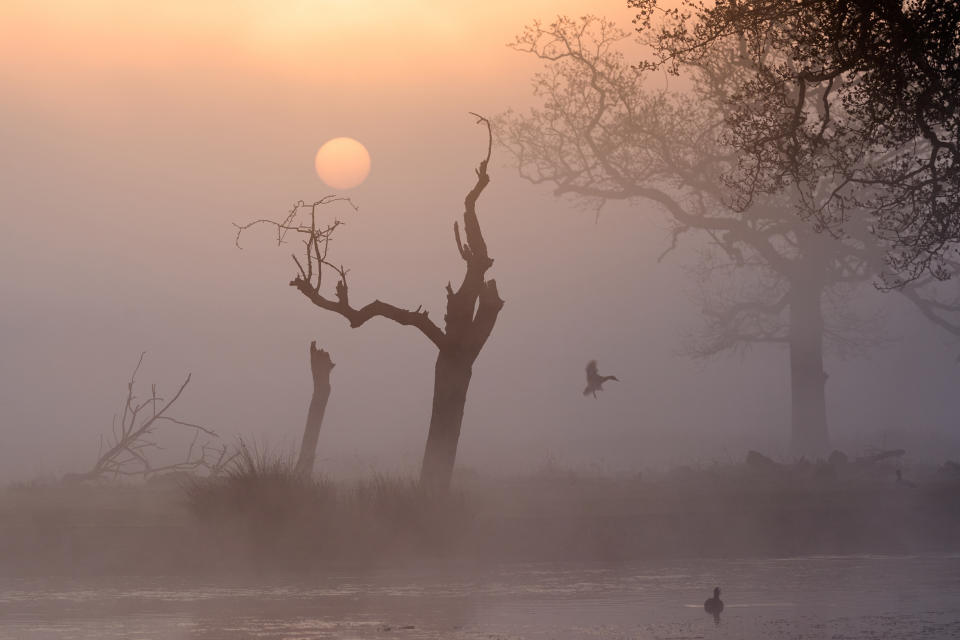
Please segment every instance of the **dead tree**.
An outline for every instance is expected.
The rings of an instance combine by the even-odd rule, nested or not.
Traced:
[[[156,385],[151,385],[151,395],[142,401],[135,394],[136,377],[145,355],[144,351],[140,356],[127,384],[127,391],[120,414],[114,416],[111,432],[106,440],[101,436],[97,461],[89,471],[81,474],[69,474],[64,478],[73,481],[94,480],[104,478],[116,479],[121,476],[139,476],[146,478],[160,473],[179,472],[189,472],[205,469],[211,473],[227,464],[229,456],[226,445],[218,446],[213,443],[218,437],[214,431],[200,425],[180,420],[168,414],[191,380],[190,373],[171,398],[166,400],[158,395]],[[156,439],[158,431],[163,424],[177,425],[193,432],[193,438],[182,461],[156,465],[150,456],[161,449]]]
[[[297,474],[308,477],[312,474],[315,461],[317,444],[327,404],[331,390],[330,375],[335,365],[327,351],[316,348],[316,342],[312,341],[310,345],[310,359],[313,384],[313,392],[308,411],[304,433],[295,469]]]
[[[343,316],[354,329],[374,318],[381,317],[419,330],[438,350],[435,372],[432,412],[421,472],[421,484],[428,488],[446,490],[450,484],[473,365],[491,333],[503,305],[494,279],[486,280],[486,274],[493,264],[481,231],[476,209],[477,200],[490,181],[487,169],[492,147],[492,132],[488,119],[478,116],[478,124],[486,125],[488,136],[487,154],[476,170],[476,182],[465,198],[462,235],[459,223],[455,222],[453,228],[457,248],[466,265],[466,271],[458,287],[446,284],[447,302],[443,328],[437,325],[419,305],[414,311],[376,300],[358,308],[350,302],[346,268],[327,259],[333,232],[343,223],[339,220],[320,226],[317,221],[317,207],[348,199],[329,196],[308,205],[303,201],[297,202],[283,221],[263,219],[237,226],[237,241],[244,230],[261,223],[276,227],[278,244],[283,243],[288,234],[296,234],[303,239],[305,250],[301,257],[292,256],[299,272],[289,284],[316,306]],[[323,274],[332,271],[336,280],[332,297],[322,292]],[[301,214],[309,211],[309,219],[301,221]]]

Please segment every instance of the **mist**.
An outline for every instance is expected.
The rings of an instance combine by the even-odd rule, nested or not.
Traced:
[[[719,245],[716,237],[695,230],[678,237],[669,210],[638,197],[589,200],[525,178],[502,128],[505,118],[544,107],[530,87],[546,61],[508,47],[527,25],[563,14],[607,16],[627,31],[636,12],[623,1],[443,3],[215,3],[133,7],[105,0],[92,3],[8,3],[0,12],[0,219],[0,352],[0,484],[10,487],[10,523],[69,528],[54,505],[92,505],[81,526],[102,527],[109,510],[136,512],[136,526],[171,526],[189,553],[157,534],[155,566],[121,550],[102,557],[77,540],[47,549],[19,532],[5,561],[40,591],[57,588],[49,576],[156,575],[162,564],[178,575],[226,575],[255,555],[257,577],[275,556],[284,571],[302,563],[319,576],[351,571],[371,548],[383,548],[383,566],[416,566],[428,573],[367,575],[361,592],[384,600],[376,632],[414,625],[442,635],[462,628],[508,634],[527,623],[492,591],[508,583],[525,593],[548,593],[550,586],[586,584],[595,561],[604,593],[664,579],[662,598],[697,604],[718,583],[739,575],[754,604],[777,584],[777,571],[809,570],[810,581],[788,586],[797,603],[828,584],[831,565],[769,565],[756,560],[826,554],[955,554],[956,486],[942,479],[960,457],[957,332],[937,326],[876,273],[857,281],[835,307],[875,323],[866,348],[823,351],[829,447],[812,455],[791,442],[791,363],[787,344],[755,344],[697,358],[689,352],[704,330],[703,282],[695,271]],[[350,198],[320,206],[323,221],[342,220],[330,243],[329,261],[348,270],[350,300],[356,308],[378,299],[444,323],[448,294],[466,276],[453,222],[465,229],[464,199],[479,177],[489,133],[474,113],[491,119],[490,177],[475,206],[492,264],[482,278],[494,279],[503,306],[473,365],[458,442],[454,437],[453,502],[424,503],[415,486],[428,439],[437,348],[416,329],[379,316],[353,329],[345,318],[314,305],[289,284],[298,274],[299,239],[280,245],[270,224],[237,229],[257,219],[281,221],[294,204],[339,195]],[[183,501],[181,475],[154,496],[149,473],[70,486],[69,478],[93,469],[123,408],[135,366],[138,397],[171,396],[190,375],[174,411],[189,427],[164,426],[150,458],[157,466],[179,462],[202,426],[225,448],[267,476],[298,453],[316,386],[311,377],[311,341],[334,362],[318,420],[313,477],[301,537],[281,538],[299,551],[332,521],[329,547],[312,562],[256,548],[259,532],[218,539],[218,493]],[[852,463],[829,477],[851,482],[856,497],[838,499],[837,513],[870,513],[839,526],[835,537],[814,540],[787,514],[764,520],[766,500],[749,493],[754,483],[785,492],[808,490],[834,450]],[[343,135],[360,140],[371,156],[371,174],[358,187],[337,192],[317,177],[313,157],[324,142]],[[391,594],[413,584],[435,601],[467,579],[497,604],[467,598],[426,624],[418,606],[393,603]],[[419,517],[445,535],[441,564],[420,563]],[[935,568],[923,559],[902,574],[934,577],[920,589],[932,603],[957,562]],[[628,610],[584,607],[582,624],[636,626]],[[689,79],[657,70],[645,86],[696,97]],[[848,567],[851,591],[884,572],[884,567],[856,560]],[[585,364],[616,376],[595,397],[583,394]],[[754,617],[724,637],[775,637]],[[757,286],[757,276],[734,271],[720,296]],[[639,608],[651,628],[676,622],[649,600]],[[374,513],[376,504],[408,500],[400,524]],[[25,637],[48,612],[25,614],[9,637]],[[896,494],[905,480],[932,489],[915,503]],[[550,562],[549,577],[495,563]],[[630,56],[653,61],[649,48],[629,40],[619,45]],[[124,550],[122,535],[106,529],[90,538]],[[813,523],[827,523],[832,512],[810,497]],[[277,620],[310,615],[288,601]],[[143,622],[148,637],[183,637]],[[538,632],[568,638],[574,623]],[[586,563],[587,574],[566,574],[566,562]],[[647,507],[664,518],[642,530]],[[364,619],[367,610],[346,608],[345,619]],[[333,300],[335,277],[324,275],[324,289]],[[949,279],[935,286],[951,296],[957,282]],[[850,601],[851,620],[870,607]],[[877,533],[886,517],[905,523]],[[121,615],[103,600],[102,619]],[[30,489],[80,493],[20,495]],[[1,597],[0,612],[22,615]],[[465,563],[468,578],[447,572]],[[874,465],[870,456],[900,451]],[[731,532],[714,542],[713,527]]]
[[[278,448],[296,445],[309,394],[305,351],[310,340],[318,340],[339,366],[320,446],[328,473],[415,469],[421,453],[431,376],[431,350],[408,329],[378,320],[358,331],[306,304],[286,286],[294,265],[265,232],[235,247],[232,223],[280,215],[297,199],[316,199],[331,192],[312,172],[311,155],[326,138],[348,134],[368,144],[373,160],[372,176],[351,194],[359,212],[336,211],[348,224],[336,238],[336,260],[349,267],[356,296],[441,312],[445,282],[456,277],[459,259],[449,233],[485,141],[465,112],[495,113],[531,102],[526,82],[534,63],[505,47],[520,21],[481,25],[468,56],[448,41],[449,54],[465,61],[463,73],[422,74],[418,83],[383,85],[379,77],[342,82],[320,54],[300,72],[272,73],[219,60],[211,68],[143,65],[132,61],[59,59],[6,67],[3,113],[3,299],[3,480],[56,476],[88,465],[122,395],[126,379],[140,351],[147,351],[143,380],[173,386],[188,371],[194,376],[182,410],[222,434],[267,440]],[[459,462],[486,472],[519,472],[553,459],[566,465],[622,471],[740,457],[747,447],[788,454],[788,383],[784,349],[759,346],[740,356],[694,361],[679,354],[684,334],[698,328],[690,278],[683,271],[704,240],[694,238],[658,264],[657,257],[670,243],[664,215],[648,204],[609,203],[599,216],[519,180],[502,149],[495,149],[481,212],[504,301],[503,320],[475,368]],[[861,360],[829,361],[829,424],[836,442],[852,449],[907,447],[912,455],[956,456],[955,340],[931,327],[894,295],[866,291],[866,302],[887,316],[885,331],[897,341]],[[579,397],[583,363],[595,358],[626,381],[595,403]],[[222,59],[232,43],[208,44]],[[477,72],[467,58],[483,58],[489,66]]]

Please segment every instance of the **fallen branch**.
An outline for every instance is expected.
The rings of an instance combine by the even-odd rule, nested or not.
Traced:
[[[139,476],[145,478],[161,473],[194,472],[204,468],[211,476],[220,472],[237,454],[228,455],[227,445],[216,446],[211,442],[220,438],[213,430],[201,425],[172,417],[167,413],[179,399],[191,379],[190,373],[170,399],[166,400],[158,395],[156,385],[151,385],[151,395],[143,400],[139,400],[135,392],[136,377],[146,354],[142,352],[127,384],[127,391],[120,414],[114,416],[110,435],[106,440],[101,436],[97,461],[89,471],[79,474],[69,474],[64,478],[73,481],[83,481],[107,478],[116,479],[122,476]],[[163,424],[175,425],[193,431],[193,438],[182,461],[156,465],[150,456],[163,448],[156,442],[156,435]]]

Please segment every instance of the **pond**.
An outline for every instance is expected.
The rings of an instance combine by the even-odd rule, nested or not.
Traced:
[[[862,556],[680,561],[607,565],[532,564],[331,574],[317,577],[203,580],[182,578],[0,579],[0,638],[27,640],[96,639],[191,640],[364,638],[433,639],[652,639],[690,640],[696,638],[764,639],[960,638],[960,555],[933,556]],[[702,609],[714,586],[721,586],[725,608],[718,623]]]

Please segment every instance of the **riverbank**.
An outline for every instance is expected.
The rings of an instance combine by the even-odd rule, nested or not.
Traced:
[[[960,551],[960,476],[947,467],[911,470],[910,479],[896,479],[893,465],[849,466],[747,464],[680,469],[650,477],[593,477],[558,471],[514,478],[460,477],[450,497],[424,496],[411,481],[382,478],[351,484],[313,482],[291,502],[281,490],[221,510],[191,500],[189,486],[177,481],[138,484],[40,485],[10,487],[0,492],[0,571],[8,575],[152,575],[262,571],[322,571],[340,568],[401,566],[428,562],[479,563],[499,562],[618,561],[669,558],[785,557],[811,555],[944,553]]]

